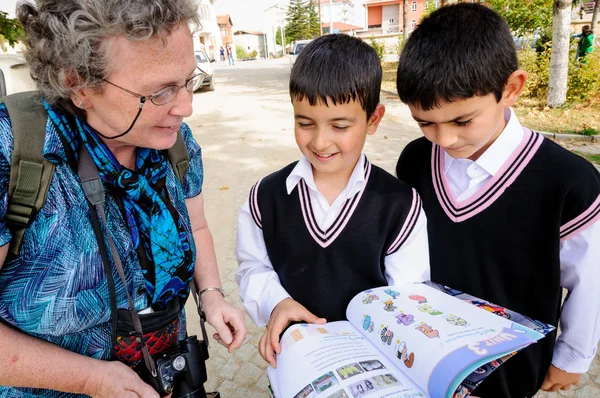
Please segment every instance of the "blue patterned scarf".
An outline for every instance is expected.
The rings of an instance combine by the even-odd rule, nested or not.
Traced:
[[[193,261],[189,238],[177,211],[171,203],[165,185],[167,172],[170,164],[161,151],[147,148],[137,148],[135,172],[121,165],[110,150],[92,129],[84,122],[77,118],[58,114],[47,106],[49,116],[57,128],[68,147],[67,151],[77,162],[80,144],[84,144],[95,163],[105,187],[122,200],[125,215],[131,234],[134,246],[139,254],[140,243],[150,266],[143,269],[148,293],[154,308],[163,308],[173,297],[187,297],[189,290],[189,282],[193,276]]]

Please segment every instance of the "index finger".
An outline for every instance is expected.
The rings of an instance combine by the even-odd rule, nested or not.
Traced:
[[[247,330],[246,326],[245,321],[242,314],[242,317],[234,317],[230,320],[230,324],[233,329],[233,340],[229,346],[228,351],[230,353],[239,348],[240,348],[245,339],[247,335]]]

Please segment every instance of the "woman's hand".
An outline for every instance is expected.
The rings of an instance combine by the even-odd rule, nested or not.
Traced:
[[[142,381],[138,374],[125,364],[117,361],[96,361],[95,366],[98,368],[92,370],[91,375],[84,387],[83,393],[95,398],[110,398],[114,397],[127,398],[160,398],[159,394],[149,385]]]
[[[201,297],[203,310],[206,314],[207,322],[215,328],[217,332],[213,336],[215,340],[227,348],[229,353],[233,352],[241,346],[247,335],[247,329],[243,312],[224,300],[219,291],[206,291]]]

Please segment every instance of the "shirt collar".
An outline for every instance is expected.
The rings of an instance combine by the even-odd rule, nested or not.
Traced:
[[[303,179],[311,190],[318,191],[315,184],[313,175],[312,166],[306,157],[303,156],[298,162],[286,180],[286,186],[288,195],[292,193],[297,184]],[[365,167],[366,157],[362,152],[358,161],[354,168],[347,185],[345,189],[349,197],[359,191],[365,184]]]
[[[444,160],[445,172],[447,172],[452,164],[455,160],[478,164],[482,168],[491,175],[495,175],[510,156],[514,152],[521,142],[523,137],[523,128],[511,107],[504,110],[504,117],[507,124],[502,132],[485,152],[474,162],[467,159],[454,159],[448,153],[444,151]]]
[[[45,159],[54,164],[68,163],[68,158],[55,123],[51,119],[52,117],[56,117],[57,113],[51,107],[44,99],[43,102],[44,106],[48,114],[48,119],[46,125],[44,146],[43,149],[43,155]],[[63,123],[64,128],[69,128],[71,127]]]

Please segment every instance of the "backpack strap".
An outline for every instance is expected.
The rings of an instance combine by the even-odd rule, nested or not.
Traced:
[[[13,235],[9,248],[11,253],[18,255],[26,228],[30,225],[36,214],[44,204],[55,166],[43,157],[43,151],[47,118],[47,114],[38,91],[30,91],[7,96],[2,99],[7,108],[11,122],[14,144],[11,160],[9,189],[8,194],[8,205],[5,219]]]
[[[172,147],[168,149],[168,156],[174,171],[176,175],[179,180],[180,184],[183,184],[184,178],[186,173],[189,166],[189,158],[187,150],[183,136],[180,130],[179,132],[178,130],[176,143]]]

